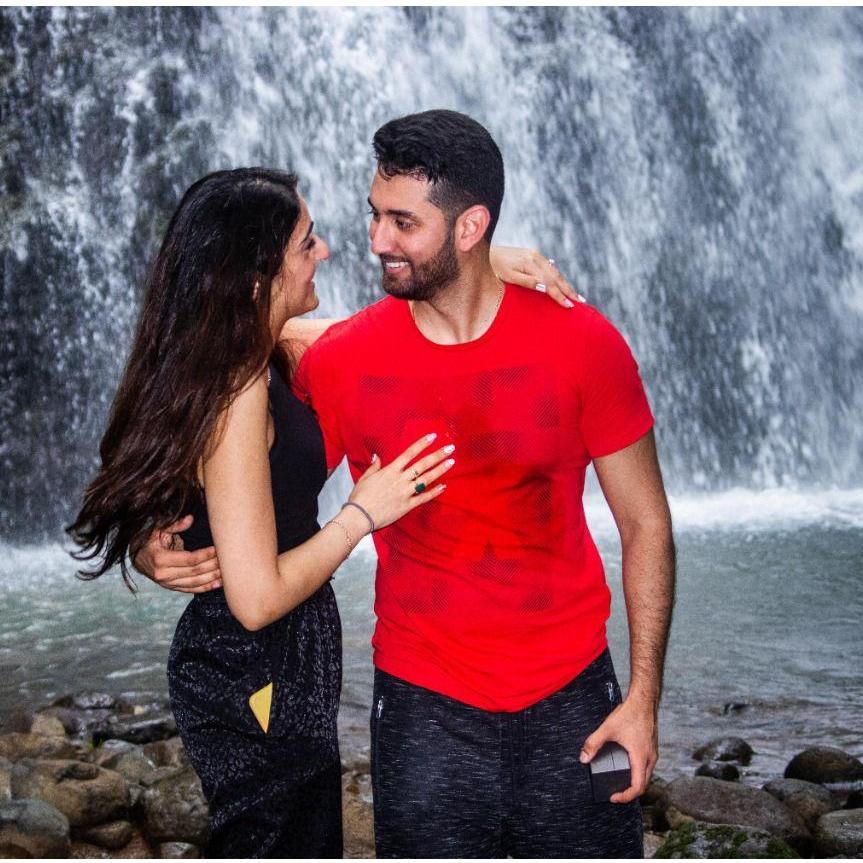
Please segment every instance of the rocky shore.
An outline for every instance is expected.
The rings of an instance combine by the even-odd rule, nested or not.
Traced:
[[[209,817],[199,782],[188,761],[167,703],[159,699],[136,703],[93,692],[66,696],[39,711],[10,715],[0,727],[0,857],[146,858],[199,858],[209,830]],[[820,746],[795,754],[783,774],[757,789],[739,781],[754,753],[745,740],[731,737],[708,741],[694,753],[694,775],[667,781],[655,776],[642,800],[646,837],[646,855],[659,858],[772,857],[863,857],[863,763],[843,751]],[[347,753],[343,761],[345,856],[370,857],[374,853],[369,765],[365,754]]]

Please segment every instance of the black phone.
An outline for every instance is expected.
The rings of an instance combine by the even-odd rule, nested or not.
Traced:
[[[610,741],[603,745],[589,764],[591,788],[594,802],[608,802],[611,796],[616,793],[624,790],[631,785],[631,767],[627,751],[618,743]]]

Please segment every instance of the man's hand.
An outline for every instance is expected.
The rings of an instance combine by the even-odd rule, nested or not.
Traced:
[[[162,587],[180,592],[201,593],[221,587],[221,577],[215,548],[211,547],[190,552],[184,551],[180,533],[190,527],[194,516],[188,515],[161,531],[154,531],[148,542],[135,558],[133,562],[136,569]]]
[[[611,796],[610,801],[614,803],[627,803],[639,797],[645,792],[658,757],[658,738],[656,712],[651,705],[637,702],[627,697],[585,741],[580,758],[582,763],[590,762],[605,742],[615,741],[627,750],[631,767],[631,785],[626,789]]]

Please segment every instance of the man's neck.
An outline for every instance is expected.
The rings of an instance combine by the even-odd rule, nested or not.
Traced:
[[[430,301],[409,301],[416,326],[427,339],[438,344],[447,345],[464,343],[476,340],[486,332],[493,322],[502,299],[503,284],[495,274],[487,258],[473,265],[469,262],[463,266],[458,279],[444,288]]]

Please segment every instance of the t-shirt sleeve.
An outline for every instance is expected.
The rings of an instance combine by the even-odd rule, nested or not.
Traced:
[[[311,408],[315,413],[322,431],[328,469],[332,470],[340,463],[345,454],[337,411],[338,390],[336,377],[329,369],[328,357],[321,344],[316,343],[305,351],[292,380],[292,387],[297,397]]]
[[[653,427],[653,418],[636,362],[628,345],[616,328],[599,313],[592,312],[583,332],[583,352],[580,371],[582,404],[581,425],[584,442],[591,458],[608,455],[629,446],[647,433]]]

